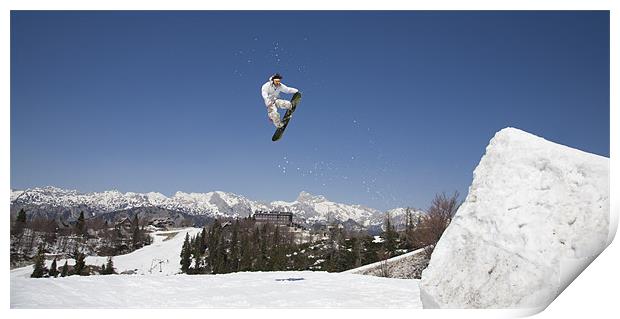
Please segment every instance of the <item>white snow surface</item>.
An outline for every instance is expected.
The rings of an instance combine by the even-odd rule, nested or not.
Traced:
[[[348,274],[302,271],[293,272],[248,272],[218,275],[129,276],[115,275],[81,277],[77,276],[49,279],[11,278],[11,308],[422,308],[419,299],[418,281],[411,279],[396,279]]]
[[[609,213],[609,162],[607,158],[584,152],[551,142],[514,128],[507,128],[498,132],[490,142],[483,157],[474,172],[474,179],[466,199],[435,248],[429,265],[422,274],[420,286],[422,302],[425,308],[512,308],[543,309],[608,245]]]
[[[383,278],[350,274],[305,271],[249,272],[215,275],[189,275],[177,274],[180,270],[180,251],[186,232],[193,236],[202,230],[197,228],[181,229],[174,238],[163,241],[165,232],[156,232],[154,243],[126,255],[114,257],[114,264],[118,272],[137,269],[137,275],[114,275],[72,276],[61,278],[30,278],[32,266],[12,270],[10,277],[11,308],[421,308],[418,284],[420,280]],[[154,258],[168,260],[160,273],[157,265],[153,271],[149,271]],[[86,264],[100,265],[106,262],[106,257],[86,257]],[[57,263],[59,268],[65,263],[62,259]],[[69,264],[75,264],[70,258]]]

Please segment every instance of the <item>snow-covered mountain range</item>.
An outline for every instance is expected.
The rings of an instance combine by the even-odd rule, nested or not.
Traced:
[[[294,218],[298,221],[310,224],[315,223],[328,223],[334,221],[344,222],[352,220],[364,227],[382,224],[388,212],[396,225],[404,224],[406,208],[398,208],[385,212],[359,205],[352,205],[333,202],[320,195],[313,195],[302,191],[294,202],[276,201],[270,203],[250,200],[240,195],[219,191],[204,193],[190,193],[178,192],[170,197],[154,192],[145,193],[121,192],[115,190],[102,192],[86,193],[49,186],[40,188],[34,188],[26,190],[11,190],[11,200],[12,212],[18,207],[26,207],[31,210],[61,213],[67,216],[72,216],[82,211],[92,216],[100,214],[140,207],[157,207],[185,213],[192,215],[205,215],[213,217],[247,217],[257,211],[282,211],[294,213]],[[411,210],[415,214],[423,213],[418,210]]]

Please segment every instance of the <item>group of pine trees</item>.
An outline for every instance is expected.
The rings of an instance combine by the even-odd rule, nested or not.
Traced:
[[[339,272],[354,268],[380,260],[385,250],[385,242],[377,242],[374,237],[359,233],[350,233],[342,229],[332,229],[329,234],[329,239],[323,242],[323,249],[318,251],[320,258],[319,260],[323,260],[320,268],[312,267],[307,270],[313,270],[317,269],[332,272]]]
[[[72,256],[75,260],[75,265],[69,266],[67,260],[59,270],[57,264],[57,258],[54,258],[49,268],[46,267],[45,260],[45,247],[42,243],[38,248],[37,253],[34,259],[34,269],[31,275],[32,278],[54,277],[55,278],[59,276],[62,277],[70,276],[74,275],[87,276],[97,272],[102,275],[116,274],[116,271],[114,267],[112,256],[108,256],[107,263],[98,268],[95,266],[86,265],[85,261],[86,255],[79,251],[75,251]]]
[[[189,274],[217,274],[244,271],[314,270],[322,270],[332,272],[342,271],[388,258],[407,251],[406,240],[398,233],[388,217],[386,229],[382,236],[385,240],[379,241],[363,232],[348,232],[342,228],[330,227],[328,238],[312,243],[298,243],[290,232],[288,226],[266,223],[256,223],[250,218],[227,221],[216,220],[211,226],[207,226],[196,236],[190,237],[187,233],[180,255],[181,272]]]
[[[191,238],[187,233],[181,252],[181,269],[183,273],[192,274],[217,274],[244,271],[279,270],[286,270],[291,266],[286,256],[291,254],[296,246],[293,242],[293,237],[286,231],[287,227],[269,224],[258,225],[252,220],[248,218],[224,222],[217,220],[209,227],[203,228],[202,232]]]

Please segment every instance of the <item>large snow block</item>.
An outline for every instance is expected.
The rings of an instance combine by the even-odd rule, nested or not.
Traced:
[[[436,246],[427,269],[423,271],[420,285],[422,302],[425,308],[525,308],[539,311],[545,308],[608,244],[610,212],[609,201],[609,159],[553,143],[515,128],[506,128],[497,133],[491,141],[474,173],[474,178],[467,197]]]

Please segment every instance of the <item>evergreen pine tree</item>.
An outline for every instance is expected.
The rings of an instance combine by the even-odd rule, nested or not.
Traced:
[[[57,265],[57,261],[55,257],[51,265],[49,272],[50,277],[57,277],[59,273],[58,272]]]
[[[85,276],[83,275],[88,275],[86,268],[85,261],[85,254],[79,252],[76,261],[76,263],[73,270],[73,274],[78,275]]]
[[[409,207],[407,207],[406,212],[406,224],[405,237],[408,250],[409,249],[414,249],[414,220],[413,216]]]
[[[355,238],[352,238],[352,244],[353,248],[352,249],[353,261],[352,268],[356,268],[362,266],[362,250],[363,250],[361,238],[357,237],[353,237]]]
[[[217,274],[226,273],[227,271],[227,265],[228,259],[226,253],[226,247],[224,237],[224,233],[221,229],[216,232],[217,237],[215,239],[214,259],[213,266],[213,273]]]
[[[251,243],[249,239],[248,233],[248,229],[241,229],[240,242],[240,271],[250,271],[252,264],[252,254]]]
[[[285,270],[287,262],[286,259],[286,255],[285,246],[281,237],[280,231],[280,227],[276,225],[274,232],[273,240],[273,244],[271,248],[270,261],[271,266],[270,270],[280,271],[281,270]]]
[[[216,220],[212,226],[209,235],[209,263],[212,273],[217,274],[226,272],[226,250],[224,237],[224,233],[219,220]]]
[[[229,272],[235,272],[239,271],[239,233],[239,223],[238,219],[234,222],[233,226],[230,245],[230,263]]]
[[[186,235],[182,248],[180,256],[181,258],[180,265],[181,263],[181,271],[184,273],[188,273],[191,262],[191,249],[190,244],[189,235],[187,232]]]
[[[207,230],[206,235],[207,236],[205,242],[206,247],[205,252],[205,257],[203,261],[206,273],[212,273],[213,271],[214,255],[214,247],[215,243],[213,237],[214,239],[214,232],[213,225],[211,225],[211,227]]]
[[[66,277],[68,274],[68,264],[66,260],[65,263],[62,268],[61,271],[61,277]]]
[[[348,250],[347,250],[345,238],[346,238],[345,234],[343,230],[339,228],[335,228],[332,233],[332,247],[331,251],[327,270],[331,272],[339,272],[345,270],[349,268],[347,262],[347,256]]]
[[[101,268],[100,274],[102,275],[106,275],[108,273],[106,273],[107,271],[104,263],[103,265],[102,263]]]
[[[208,234],[206,228],[207,227],[203,227],[199,237],[200,237],[200,249],[203,253],[203,255],[207,247]]]
[[[388,213],[385,221],[386,229],[383,234],[384,240],[383,246],[387,256],[391,257],[395,255],[398,235],[393,226],[391,221],[390,214]]]
[[[113,262],[112,256],[108,256],[106,265],[105,266],[105,274],[107,275],[114,274],[116,273]]]
[[[252,264],[250,270],[254,271],[263,270],[263,266],[264,262],[262,251],[262,238],[260,229],[257,225],[252,235],[252,245],[254,249],[252,249]]]
[[[201,269],[202,267],[201,273],[206,274],[211,273],[212,271],[211,257],[210,254],[212,253],[210,247],[211,245],[209,241],[210,237],[210,233],[209,229],[205,226],[202,231],[200,235],[201,241],[200,239],[201,247],[200,249],[201,253]]]
[[[203,273],[204,268],[203,267],[203,252],[201,248],[203,246],[202,243],[203,242],[202,238],[202,234],[198,234],[193,242],[193,246],[192,253],[194,261],[194,266],[192,272],[194,274],[198,274]]]
[[[18,213],[16,219],[16,221],[14,225],[14,229],[16,234],[21,234],[26,227],[27,225],[27,219],[25,210],[22,207]]]
[[[259,253],[257,265],[257,270],[269,270],[270,264],[269,266],[268,246],[267,248],[269,232],[268,229],[269,224],[266,224],[263,229],[259,233]]]
[[[42,243],[38,248],[37,254],[34,259],[35,263],[34,266],[34,270],[32,274],[31,275],[32,278],[39,278],[43,277],[46,271],[45,266],[45,258],[44,247]]]
[[[381,244],[374,242],[374,237],[367,235],[362,238],[362,248],[363,246],[362,255],[362,264],[364,265],[372,263],[379,261],[378,255],[378,251]]]

